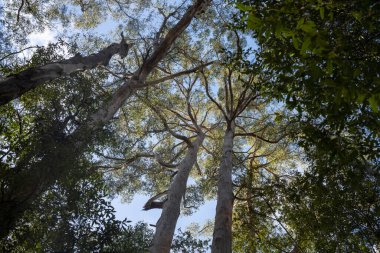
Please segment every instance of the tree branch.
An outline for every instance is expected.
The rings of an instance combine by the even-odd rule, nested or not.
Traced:
[[[157,47],[151,56],[146,60],[142,66],[139,71],[139,80],[144,82],[148,75],[155,67],[160,60],[166,55],[169,50],[171,46],[178,37],[187,27],[190,23],[192,19],[200,8],[202,7],[204,0],[197,0],[186,12],[181,19],[173,28],[169,30],[165,37]]]
[[[209,84],[207,78],[202,70],[201,72],[204,78],[205,83],[206,93],[209,98],[218,108],[222,113],[228,123],[230,120],[230,119],[227,115],[223,108],[211,95],[209,91]]]
[[[205,63],[191,69],[183,71],[166,76],[155,80],[149,81],[146,82],[146,85],[150,85],[149,86],[164,82],[165,81],[171,80],[177,77],[185,75],[196,72],[197,71],[214,63],[216,62],[214,61],[210,61],[212,62]]]
[[[256,134],[256,133],[251,132],[249,133],[235,133],[234,137],[235,136],[251,136],[261,140],[268,143],[275,144],[281,141],[286,135],[284,135],[280,137],[276,140],[270,140]]]
[[[124,39],[119,43],[114,43],[98,52],[94,54],[84,57],[79,54],[69,59],[58,62],[50,63],[42,66],[29,68],[16,74],[10,76],[0,81],[0,105],[6,104],[12,100],[19,97],[28,91],[47,81],[53,80],[62,76],[70,75],[70,74],[88,69],[92,69],[100,65],[108,65],[109,62],[113,55],[118,54],[123,58],[128,54],[129,46]]]
[[[146,203],[143,208],[143,210],[147,211],[148,210],[156,208],[162,209],[163,205],[167,199],[167,198],[161,201],[155,201],[158,199],[168,194],[168,190],[165,191],[160,193],[150,198]]]
[[[151,110],[155,112],[160,119],[164,126],[167,131],[174,137],[178,139],[182,140],[187,143],[188,146],[192,146],[190,139],[185,136],[175,133],[169,126],[165,118],[159,111],[159,110],[148,102],[144,100],[143,101]]]

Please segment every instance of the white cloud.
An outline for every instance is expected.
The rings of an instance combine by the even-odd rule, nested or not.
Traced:
[[[63,25],[58,25],[53,29],[46,27],[43,32],[33,32],[29,34],[27,38],[29,42],[27,46],[42,46],[42,47],[46,46],[50,43],[54,43],[58,42],[58,40],[57,36],[62,33],[65,29],[61,26]],[[61,45],[60,50],[60,54],[61,54],[65,57],[69,56],[67,45],[63,44],[65,45]],[[30,54],[36,50],[30,50],[29,52],[29,56],[32,55]]]
[[[28,35],[29,44],[34,46],[38,45],[39,46],[45,46],[52,42],[56,40],[55,37],[57,34],[56,30],[54,31],[50,29],[46,28],[45,29],[43,32],[34,32]]]

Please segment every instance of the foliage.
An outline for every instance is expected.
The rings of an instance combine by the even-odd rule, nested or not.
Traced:
[[[332,140],[322,135],[318,135],[321,143],[317,149],[313,150],[311,159],[315,161],[314,166],[303,175],[300,175],[283,190],[286,198],[284,202],[286,217],[296,230],[300,240],[310,240],[315,242],[315,247],[318,251],[327,252],[338,249],[348,252],[372,252],[380,240],[379,233],[379,214],[380,206],[378,185],[380,181],[379,168],[379,161],[372,161],[368,159],[364,159],[357,149],[349,149],[350,138],[339,137]],[[365,146],[360,149],[365,151]]]
[[[308,137],[300,136],[307,142],[312,140],[314,131],[323,132],[332,136],[348,135],[354,138],[356,143],[373,149],[372,158],[378,151],[379,143],[379,89],[378,76],[380,47],[378,42],[379,36],[377,29],[379,12],[380,8],[376,1],[251,1],[239,1],[237,5],[241,11],[241,20],[237,20],[237,24],[241,29],[253,31],[253,35],[259,46],[256,57],[257,63],[267,78],[262,88],[272,97],[284,100],[290,109],[294,109],[298,111],[299,120],[305,124],[303,134]]]
[[[129,225],[125,227],[123,232],[122,232],[114,239],[112,244],[105,248],[104,252],[127,253],[139,253],[148,252],[154,234],[152,229],[150,229],[146,223],[139,222],[133,226]],[[203,240],[194,238],[190,232],[188,231],[183,232],[179,229],[173,240],[171,251],[176,253],[185,252],[200,252],[198,253],[207,252],[208,245],[210,240]]]
[[[14,228],[7,239],[2,243],[4,252],[64,251],[99,252],[120,231],[122,223],[115,219],[114,210],[107,199],[109,192],[105,187],[102,175],[92,169],[91,156],[81,150],[73,153],[77,141],[92,143],[83,131],[80,138],[74,139],[68,138],[69,134],[76,128],[87,120],[88,116],[99,101],[99,81],[106,76],[101,72],[92,71],[92,75],[80,73],[67,78],[48,83],[32,91],[19,100],[2,107],[0,124],[1,134],[1,194],[3,212],[9,212],[9,221],[13,222],[14,218],[26,211],[17,222],[8,224]],[[2,66],[3,73],[8,73],[10,69],[14,72],[18,69],[61,59],[60,50],[66,45],[62,42],[43,48],[39,48],[25,65],[6,65]],[[104,132],[97,135],[97,146],[105,142],[112,143],[110,136]],[[45,192],[31,204],[28,197],[41,191]],[[21,203],[14,205],[11,201],[20,199],[31,205],[26,208]],[[107,94],[102,94],[103,99],[107,99]],[[88,150],[92,149],[87,145]]]
[[[310,0],[231,1],[238,7],[237,13],[222,1],[214,1],[210,11],[198,17],[175,42],[144,82],[153,83],[134,93],[100,131],[89,132],[86,127],[94,112],[101,111],[114,92],[129,80],[133,81],[168,31],[181,17],[190,2],[133,0],[123,1],[48,1],[31,0],[27,1],[10,1],[1,5],[0,62],[1,76],[14,74],[27,68],[62,59],[79,52],[88,55],[109,42],[101,38],[106,23],[109,40],[114,40],[122,30],[131,46],[129,55],[123,59],[113,58],[108,67],[75,74],[45,84],[0,109],[0,208],[1,217],[17,220],[7,240],[2,243],[3,251],[26,252],[42,251],[117,252],[147,252],[154,232],[141,222],[131,226],[115,219],[114,211],[107,198],[115,192],[130,200],[137,191],[151,195],[166,190],[175,174],[174,165],[183,159],[186,148],[184,141],[173,137],[169,130],[194,139],[194,121],[201,121],[207,135],[202,147],[185,196],[185,214],[189,214],[206,199],[216,196],[217,166],[222,156],[223,129],[226,125],[222,113],[206,96],[205,81],[209,81],[211,95],[226,112],[233,114],[234,107],[246,110],[233,119],[237,126],[233,154],[234,215],[234,251],[239,252],[369,252],[379,246],[379,188],[379,128],[380,83],[379,74],[379,5],[376,1]],[[171,249],[175,252],[207,252],[208,241],[194,238],[190,232],[179,231]],[[59,26],[58,32],[64,39],[44,47],[37,46],[24,50],[28,34]],[[175,77],[171,75],[214,60],[219,62]],[[242,103],[248,93],[254,98],[249,104]],[[42,195],[31,203],[31,195]],[[232,30],[225,29],[232,19]]]
[[[147,252],[149,248],[154,235],[153,230],[149,228],[147,224],[140,222],[133,226],[131,225],[126,226],[118,235],[113,238],[112,243],[105,248],[103,252],[124,253],[140,253]]]
[[[82,73],[48,83],[32,91],[18,101],[9,104],[0,108],[1,113],[0,124],[0,137],[1,141],[0,148],[1,160],[0,171],[2,214],[6,219],[1,221],[3,225],[1,233],[14,225],[14,221],[27,207],[34,196],[49,189],[51,185],[58,183],[67,175],[71,175],[81,164],[86,163],[89,159],[83,152],[83,148],[76,148],[78,142],[90,144],[90,139],[86,133],[82,132],[79,138],[74,140],[68,137],[73,130],[88,120],[88,116],[99,102],[99,86],[93,84],[105,78],[103,72],[93,72],[92,76]],[[37,50],[28,64],[40,64],[48,61],[60,59],[59,51],[60,47],[59,44]],[[104,141],[111,139],[105,134],[98,134],[98,146]],[[8,71],[7,67],[1,68],[4,73]],[[107,99],[107,94],[101,94],[102,98]],[[86,144],[82,146],[89,148]]]
[[[116,236],[121,233],[124,223],[115,219],[115,211],[107,197],[108,193],[103,180],[100,174],[95,174],[78,166],[76,172],[72,173],[55,185],[40,198],[33,208],[26,212],[8,238],[1,242],[3,252],[101,252],[105,246],[111,243]],[[79,181],[78,178],[84,178]]]
[[[255,66],[261,70],[265,80],[261,89],[271,97],[285,102],[288,107],[298,114],[295,119],[300,123],[300,133],[292,136],[305,151],[305,162],[309,166],[284,187],[284,193],[283,219],[294,229],[300,244],[308,241],[314,244],[310,249],[320,252],[344,251],[372,252],[380,240],[378,235],[379,209],[379,196],[378,185],[380,180],[379,171],[379,104],[380,106],[378,73],[379,65],[379,35],[378,30],[380,5],[375,1],[236,1],[241,14],[233,20],[236,28],[251,32],[258,45]]]
[[[209,245],[210,240],[206,240],[198,239],[194,238],[190,232],[188,231],[183,232],[179,229],[177,234],[173,240],[171,250],[174,252],[178,253],[191,252],[204,253],[208,250],[210,246]]]
[[[266,189],[253,191],[251,196],[244,201],[237,202],[234,207],[233,232],[234,239],[233,244],[233,252],[279,252],[290,252],[294,247],[294,242],[292,238],[283,227],[285,223],[279,218],[278,211],[280,206],[278,202],[279,195],[275,191],[279,189],[273,184],[268,184]],[[272,213],[274,209],[276,213]]]
[[[277,1],[240,1],[237,6],[242,10],[243,18],[241,25],[244,29],[252,29],[259,46],[258,61],[269,71],[276,74],[273,81],[279,81],[275,88],[275,96],[285,95],[288,103],[294,108],[298,108],[311,114],[314,110],[317,115],[327,117],[327,124],[331,121],[338,122],[359,108],[374,113],[378,112],[379,96],[377,70],[379,66],[378,60],[379,54],[378,33],[376,28],[379,24],[378,17],[380,9],[376,1]],[[329,117],[339,117],[334,120]]]

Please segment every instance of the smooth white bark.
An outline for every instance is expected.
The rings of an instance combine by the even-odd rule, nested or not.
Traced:
[[[19,97],[25,93],[48,81],[50,81],[63,76],[67,76],[78,71],[83,71],[87,69],[92,69],[100,65],[106,66],[114,55],[118,54],[123,58],[128,55],[129,45],[123,40],[119,43],[114,43],[98,52],[98,53],[83,57],[80,54],[60,62],[53,62],[42,66],[29,68],[23,71],[0,80],[0,105],[6,104],[14,99]]]
[[[162,212],[156,226],[156,230],[153,241],[153,244],[149,251],[152,253],[169,253],[178,218],[180,214],[180,209],[182,197],[184,196],[186,189],[187,181],[191,170],[195,163],[196,163],[198,150],[202,143],[205,137],[203,133],[200,133],[195,140],[188,149],[186,154],[184,158],[180,163],[177,168],[178,172],[175,176],[170,186],[168,193],[168,200],[164,203]]]
[[[223,154],[220,165],[219,169],[217,198],[217,202],[215,220],[213,236],[212,249],[213,253],[232,253],[232,221],[233,199],[232,174],[233,162],[232,164],[233,144],[235,126],[232,121],[231,127],[226,128],[223,145]]]

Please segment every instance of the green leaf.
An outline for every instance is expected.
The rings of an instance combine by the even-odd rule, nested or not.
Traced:
[[[292,36],[292,42],[295,49],[299,50],[300,49],[298,39],[296,36]]]
[[[294,34],[294,32],[289,29],[283,28],[283,29],[282,33],[284,37],[289,38],[287,37],[292,37]]]
[[[358,21],[360,22],[362,18],[361,13],[356,11],[354,11],[351,13],[354,18]]]
[[[304,18],[302,18],[298,20],[297,23],[297,28],[301,28],[301,27],[304,23],[305,19],[304,21]]]
[[[330,11],[328,15],[329,19],[332,20],[333,20],[334,16],[334,15],[333,11]]]
[[[328,75],[329,73],[329,75],[332,74],[333,70],[333,64],[331,60],[330,59],[327,63],[326,71]]]
[[[36,250],[41,250],[42,248],[42,246],[40,242],[38,242],[35,247]]]
[[[309,51],[310,49],[310,47],[309,47],[311,44],[311,39],[310,37],[306,37],[302,45],[301,50],[301,54],[304,55],[305,55],[306,51]]]
[[[379,104],[375,95],[372,95],[368,100],[369,103],[372,110],[377,113],[378,111],[379,113]]]
[[[354,71],[353,76],[354,78],[358,77],[361,73],[361,69],[360,68],[356,68]]]
[[[308,21],[306,22],[300,26],[300,30],[301,29],[307,33],[315,33],[316,31],[316,24],[312,21]]]
[[[358,96],[356,100],[358,103],[362,103],[365,99],[366,98],[366,94],[362,93],[358,94]]]
[[[319,10],[321,19],[323,20],[325,17],[325,11],[324,7],[320,7]]]
[[[281,25],[277,25],[275,29],[275,34],[276,38],[281,39],[282,39],[282,31],[283,29]]]
[[[247,22],[247,27],[252,29],[256,29],[260,27],[262,23],[261,20],[254,15],[252,14],[251,13],[248,17]]]
[[[252,7],[241,3],[236,3],[236,7],[240,10],[244,12],[246,12],[252,10]]]

